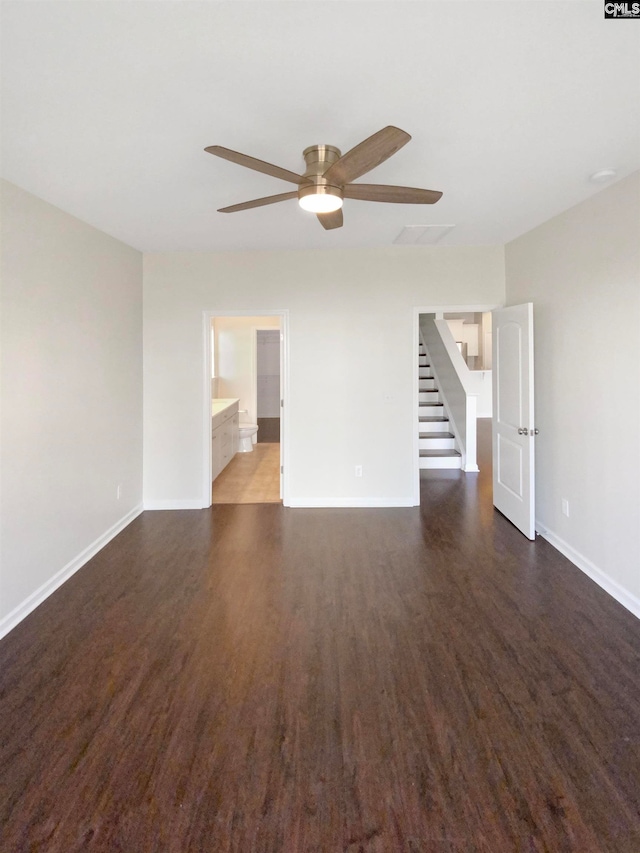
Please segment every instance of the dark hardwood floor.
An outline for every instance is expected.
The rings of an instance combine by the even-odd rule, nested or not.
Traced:
[[[257,418],[258,424],[257,443],[280,443],[280,418]]]
[[[531,544],[491,507],[490,473],[424,472],[420,509],[286,509],[279,504],[218,506],[209,511],[146,512],[0,643],[0,849],[6,851],[161,853],[295,853],[307,851],[458,853],[638,853],[640,847],[640,623],[543,540]]]

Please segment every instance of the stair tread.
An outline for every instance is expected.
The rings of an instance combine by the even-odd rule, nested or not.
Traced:
[[[444,439],[451,439],[455,438],[454,434],[447,432],[432,432],[419,432],[419,439],[435,439],[439,440]]]
[[[419,416],[419,422],[423,423],[442,422],[448,422],[450,418],[444,417],[423,416]]]
[[[459,457],[462,455],[459,451],[451,449],[435,449],[431,450],[420,450],[419,453],[420,457]]]

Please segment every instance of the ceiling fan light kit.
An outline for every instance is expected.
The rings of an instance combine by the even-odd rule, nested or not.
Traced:
[[[340,209],[343,204],[342,190],[338,187],[330,186],[310,186],[306,187],[301,187],[298,191],[298,199],[300,207],[307,211],[315,213],[322,213],[331,212]]]
[[[338,148],[328,145],[316,145],[306,148],[303,153],[306,169],[303,176],[221,146],[212,146],[205,148],[206,152],[254,170],[297,184],[297,192],[283,193],[221,208],[219,212],[230,213],[284,201],[297,197],[300,207],[315,214],[326,231],[343,226],[342,206],[344,197],[358,200],[391,203],[433,204],[442,197],[442,192],[408,187],[351,183],[392,156],[411,139],[410,135],[394,126],[387,126],[342,155]]]

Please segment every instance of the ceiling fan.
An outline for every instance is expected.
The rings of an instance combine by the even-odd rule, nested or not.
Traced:
[[[387,126],[360,143],[343,155],[338,148],[328,145],[313,145],[302,151],[307,168],[301,175],[221,146],[209,146],[204,150],[214,155],[254,170],[296,184],[297,190],[261,198],[222,208],[218,212],[231,213],[297,198],[302,208],[315,213],[322,226],[327,230],[343,227],[342,203],[344,198],[367,201],[409,204],[433,204],[441,198],[442,192],[416,188],[374,184],[356,184],[352,182],[382,163],[394,154],[412,138],[409,134],[395,126]]]

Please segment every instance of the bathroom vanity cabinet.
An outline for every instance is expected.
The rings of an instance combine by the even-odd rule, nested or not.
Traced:
[[[213,399],[212,404],[212,480],[214,480],[232,459],[238,449],[239,437],[239,416],[238,411],[239,399]]]

